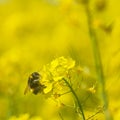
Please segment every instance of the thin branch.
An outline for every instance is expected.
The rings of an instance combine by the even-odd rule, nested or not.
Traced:
[[[101,113],[101,110],[98,111],[94,114],[85,120],[88,120],[94,117],[98,114]]]
[[[65,120],[64,119],[61,113],[59,111],[59,115],[61,119],[61,120]]]
[[[67,85],[70,89],[73,95],[74,96],[79,108],[80,109],[83,120],[85,120],[85,116],[83,111],[82,106],[75,92],[69,83],[64,77],[63,79]]]

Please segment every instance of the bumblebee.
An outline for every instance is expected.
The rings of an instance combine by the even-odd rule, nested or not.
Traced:
[[[43,92],[43,89],[46,88],[45,86],[40,83],[41,76],[38,72],[34,72],[29,76],[27,86],[24,92],[24,95],[29,91],[31,90],[33,93],[33,94],[37,95],[39,93]]]

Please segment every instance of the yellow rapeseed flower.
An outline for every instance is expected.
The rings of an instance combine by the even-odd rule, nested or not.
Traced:
[[[97,92],[96,91],[95,86],[93,86],[89,88],[88,91],[93,94]]]
[[[64,58],[63,56],[58,58],[57,58],[50,63],[43,67],[42,74],[42,78],[41,83],[45,85],[47,87],[44,89],[44,93],[48,93],[49,92],[53,89],[54,85],[55,84],[61,80],[62,80],[62,78],[66,77],[70,69],[74,68],[75,64],[75,61],[70,58],[66,59],[68,58]]]

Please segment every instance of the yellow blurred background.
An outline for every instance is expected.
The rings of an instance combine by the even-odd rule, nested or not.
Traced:
[[[89,34],[87,17],[85,9],[85,5],[87,0],[0,0],[0,119],[3,120],[45,120],[63,120],[60,118],[59,109],[55,102],[50,99],[46,99],[41,95],[36,96],[30,93],[24,97],[24,90],[26,86],[28,77],[32,72],[41,70],[42,66],[48,63],[55,58],[60,56],[64,56],[73,58],[77,63],[90,69],[92,76],[96,75],[95,74],[95,70],[93,52],[90,35]],[[116,0],[92,0],[89,4],[90,9],[93,16],[93,26],[96,33],[100,49],[101,56],[105,79],[106,85],[106,90],[108,95],[109,103],[109,108],[115,120],[120,120],[120,94],[119,96],[120,88],[120,21],[120,6],[119,8],[120,1]],[[79,120],[79,119],[70,107],[62,109],[63,115],[64,120]],[[104,120],[103,115],[95,115],[96,119]],[[69,97],[65,96],[67,97],[63,97],[63,101],[69,104]]]

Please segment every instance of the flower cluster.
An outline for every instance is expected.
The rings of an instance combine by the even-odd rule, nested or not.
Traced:
[[[67,58],[69,59],[62,57],[58,57],[60,58],[57,58],[51,62],[52,63],[45,65],[47,66],[44,66],[41,72],[42,77],[41,82],[41,84],[45,85],[46,87],[43,92],[45,93],[45,94],[50,92],[55,88],[59,89],[59,90],[63,88],[61,86],[65,83],[63,83],[62,79],[67,77],[69,73],[69,71],[75,67],[75,61],[70,58]]]

